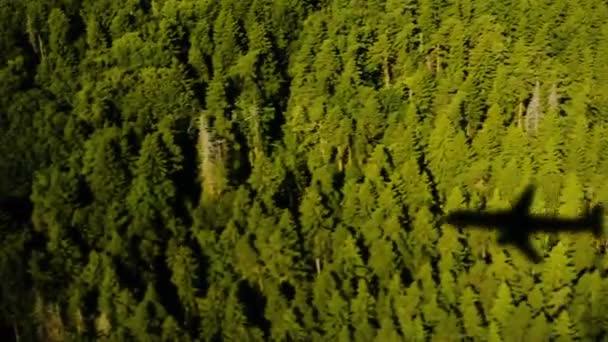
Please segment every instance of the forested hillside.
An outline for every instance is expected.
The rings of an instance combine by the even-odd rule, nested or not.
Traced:
[[[536,234],[533,243],[543,255],[543,263],[533,264],[515,249],[497,245],[493,231],[462,230],[439,222],[443,214],[458,207],[479,210],[508,208],[529,183],[537,184],[532,213],[575,216],[608,199],[608,5],[605,0],[552,1],[546,0],[249,0],[0,0],[0,335],[19,341],[191,341],[608,341],[608,245],[590,235]]]

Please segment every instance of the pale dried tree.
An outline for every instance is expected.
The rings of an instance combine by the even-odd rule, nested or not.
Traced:
[[[525,117],[525,130],[530,134],[535,134],[538,129],[539,123],[542,118],[543,114],[541,106],[540,93],[540,84],[537,80],[533,93],[532,98],[529,103],[527,109]]]

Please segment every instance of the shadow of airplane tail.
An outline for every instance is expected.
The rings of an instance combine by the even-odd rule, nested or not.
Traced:
[[[591,212],[590,219],[591,220],[590,225],[591,225],[594,236],[598,238],[602,236],[604,231],[603,227],[604,219],[603,206],[598,204],[599,205],[594,206]]]

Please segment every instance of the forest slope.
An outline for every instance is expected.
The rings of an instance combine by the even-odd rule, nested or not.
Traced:
[[[77,340],[330,341],[563,341],[608,339],[608,263],[603,242],[586,235],[536,236],[534,242],[545,262],[534,266],[514,249],[498,247],[492,232],[461,231],[439,223],[442,213],[455,208],[494,209],[507,207],[531,181],[539,185],[532,212],[573,216],[608,199],[608,5],[602,0],[561,1],[413,0],[362,1],[230,0],[74,0],[0,1],[0,196],[28,199],[20,215],[3,208],[0,223],[0,328],[20,340]]]

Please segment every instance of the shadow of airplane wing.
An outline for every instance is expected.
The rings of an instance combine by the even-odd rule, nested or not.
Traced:
[[[533,219],[533,224],[535,226],[530,228],[534,231],[553,233],[559,232],[582,233],[591,231],[595,237],[600,238],[603,234],[603,207],[600,205],[596,205],[588,215],[578,218],[559,218],[537,217]]]
[[[492,230],[498,225],[503,222],[501,219],[495,217],[495,216],[468,210],[460,210],[449,213],[439,222],[446,223],[451,225],[460,226],[469,226],[475,228],[481,229]]]
[[[527,186],[519,198],[512,206],[513,212],[519,215],[523,215],[527,214],[532,203],[534,196],[535,186],[531,184]]]
[[[520,240],[515,243],[514,242],[514,246],[518,248],[528,259],[534,263],[538,263],[542,261],[543,258],[540,255],[532,245],[530,239],[525,239],[527,240]]]

